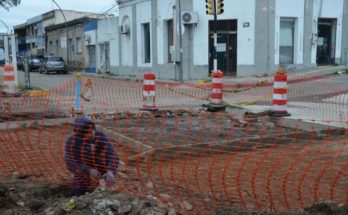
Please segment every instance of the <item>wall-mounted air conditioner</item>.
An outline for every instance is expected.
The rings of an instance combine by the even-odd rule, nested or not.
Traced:
[[[182,22],[182,23],[187,25],[190,24],[197,24],[198,22],[198,14],[196,12],[188,11],[183,11],[181,16]]]

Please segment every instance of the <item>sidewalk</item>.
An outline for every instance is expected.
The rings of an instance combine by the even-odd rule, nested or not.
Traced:
[[[315,68],[305,69],[288,72],[288,79],[289,83],[295,83],[305,81],[321,79],[336,72],[344,70],[344,66],[321,66]],[[224,87],[238,87],[257,84],[255,83],[260,83],[264,86],[272,85],[273,81],[273,75],[266,76],[262,76],[240,77],[224,77]],[[200,88],[207,88],[211,85],[207,82],[210,82],[212,78],[210,77],[206,80],[186,81],[182,83],[178,81],[160,79],[155,81],[157,84],[164,85],[182,85],[195,86],[199,85]],[[84,73],[85,76],[107,79],[117,80],[134,81],[139,82],[143,80],[137,77],[132,77],[118,76],[110,74],[98,74]]]

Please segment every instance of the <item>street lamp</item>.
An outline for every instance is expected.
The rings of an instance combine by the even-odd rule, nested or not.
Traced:
[[[0,21],[6,28],[8,32],[8,34],[10,34],[10,30],[6,23],[2,20],[0,18]]]
[[[7,31],[7,35],[4,35],[3,39],[4,39],[5,58],[5,62],[6,64],[9,63],[9,50],[8,37],[9,37],[11,32],[10,31],[9,27],[7,25],[4,21],[0,19],[0,22],[6,27]]]
[[[67,68],[68,72],[70,67],[68,66],[70,65],[69,62],[69,50],[68,45],[69,37],[69,33],[68,29],[67,22],[65,15],[58,3],[54,0],[51,1],[58,7],[58,8],[63,16],[65,22],[66,34],[66,42],[67,54],[66,52],[67,56]]]

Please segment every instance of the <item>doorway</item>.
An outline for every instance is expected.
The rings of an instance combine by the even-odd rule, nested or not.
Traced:
[[[109,42],[105,42],[107,43],[100,44],[100,58],[99,63],[100,61],[99,71],[102,73],[110,73],[110,46]]]
[[[217,55],[218,61],[217,68],[223,72],[225,76],[236,76],[237,72],[237,20],[218,20],[217,29],[218,34],[217,41]],[[209,74],[211,74],[214,68],[214,51],[215,51],[213,35],[214,33],[214,21],[209,21],[209,67],[208,65],[209,70]]]
[[[335,62],[336,32],[336,26],[337,20],[335,19],[321,19],[321,17],[318,21],[318,29],[317,50],[317,64],[319,65],[334,64]]]

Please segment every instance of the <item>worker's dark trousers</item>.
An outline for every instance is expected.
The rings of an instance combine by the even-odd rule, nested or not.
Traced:
[[[90,177],[90,175],[82,172],[77,172],[74,174],[74,178],[71,193],[72,196],[79,196],[83,195],[87,192],[93,192],[95,188],[99,185],[99,180],[94,178]]]

